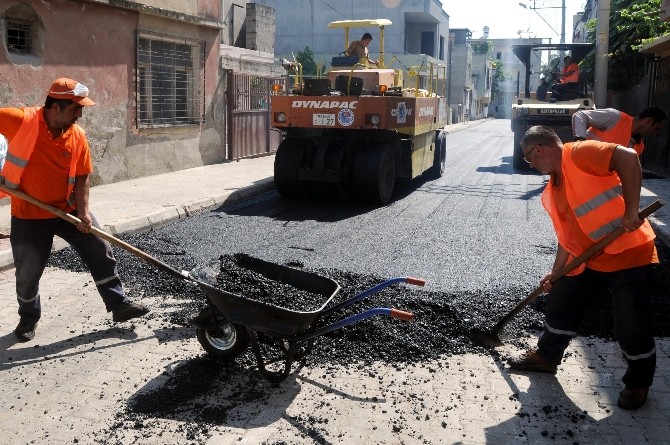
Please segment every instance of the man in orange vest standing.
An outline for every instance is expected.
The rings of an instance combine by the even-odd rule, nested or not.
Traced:
[[[639,160],[635,150],[617,144],[589,140],[563,144],[554,131],[548,127],[536,126],[528,129],[521,142],[524,157],[531,166],[550,177],[542,196],[542,203],[550,217],[557,235],[558,245],[552,272],[541,279],[540,283],[549,296],[543,332],[536,348],[509,362],[511,369],[555,374],[570,341],[575,335],[594,290],[606,288],[611,292],[616,336],[628,366],[622,381],[625,385],[617,404],[624,409],[635,410],[644,404],[655,373],[656,352],[652,329],[653,316],[651,291],[652,265],[659,262],[654,241],[655,235],[649,223],[638,218],[642,175]],[[550,276],[606,235],[621,227],[626,231],[596,255],[565,276],[551,283]]]
[[[637,117],[633,117],[623,112],[612,108],[592,110],[581,110],[575,113],[572,118],[572,127],[575,140],[581,140],[592,139],[607,142],[611,142],[634,149],[640,157],[644,149],[643,137],[657,135],[667,124],[667,116],[661,108],[655,106],[644,109]]]
[[[76,226],[24,200],[12,196],[10,239],[15,267],[16,287],[20,320],[14,332],[21,342],[34,338],[37,323],[41,316],[39,282],[50,254],[54,235],[58,235],[74,247],[89,270],[108,312],[112,312],[114,322],[120,322],[142,316],[150,311],[144,306],[127,300],[117,272],[116,261],[109,243],[90,233],[90,228],[98,224],[89,210],[89,174],[93,171],[89,147],[84,130],[75,123],[81,117],[83,107],[96,104],[88,97],[88,88],[72,79],[60,78],[51,85],[43,107],[0,108],[0,132],[8,141],[8,151],[0,177],[7,188],[18,189],[39,200],[78,217],[81,223]]]

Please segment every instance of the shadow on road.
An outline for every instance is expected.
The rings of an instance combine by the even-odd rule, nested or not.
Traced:
[[[511,174],[524,175],[542,176],[538,171],[533,168],[529,167],[522,169],[514,169],[512,166],[512,156],[507,156],[502,158],[501,159],[501,163],[496,166],[483,166],[477,167],[477,172],[500,174],[513,175]]]
[[[38,339],[25,343],[25,347],[9,350],[8,347],[20,343],[12,332],[0,338],[0,350],[4,351],[0,364],[0,370],[6,370],[18,366],[22,366],[42,362],[62,359],[116,347],[122,344],[133,343],[147,340],[147,338],[139,338],[133,329],[111,328],[83,334],[70,338],[47,344],[40,344]],[[119,342],[102,346],[93,346],[83,350],[79,347],[110,338],[118,338]]]

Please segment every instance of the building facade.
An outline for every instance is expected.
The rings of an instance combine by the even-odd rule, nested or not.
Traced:
[[[230,70],[263,74],[281,72],[273,67],[274,17],[270,9],[241,0],[119,0],[3,0],[0,4],[0,106],[42,106],[51,81],[60,77],[70,77],[88,86],[96,106],[86,108],[79,123],[87,132],[95,170],[91,177],[92,184],[102,184],[211,164],[228,159],[226,143],[227,137],[226,72]],[[250,49],[233,47],[237,45],[251,45]]]
[[[489,54],[484,54],[474,53],[472,57],[472,62],[473,100],[469,114],[469,118],[473,120],[485,118],[489,116],[489,106],[491,102],[492,84],[492,73],[493,75],[492,64]]]
[[[670,116],[670,67],[670,34],[666,34],[643,46],[639,52],[655,57],[649,77],[650,81],[648,87],[649,91],[647,95],[648,101],[643,106],[655,105],[662,108]],[[667,126],[659,135],[647,138],[645,142],[645,149],[641,158],[642,164],[645,169],[656,173],[665,178],[670,178],[670,132]],[[670,22],[670,0],[662,0],[661,9],[658,13],[661,20],[665,22]],[[638,113],[643,109],[639,108],[630,110],[632,114]]]
[[[309,46],[315,54],[338,54],[346,49],[343,33],[339,30],[327,28],[329,22],[343,20],[372,19],[389,19],[393,24],[384,30],[385,41],[384,48],[387,55],[422,54],[444,61],[447,50],[448,26],[448,15],[444,12],[441,0],[409,0],[398,2],[397,6],[385,6],[384,2],[376,0],[340,0],[329,5],[319,0],[259,0],[255,2],[272,7],[276,12],[276,55],[281,56],[289,55]],[[369,49],[374,55],[378,50],[378,29],[360,30],[374,35]],[[350,35],[351,40],[361,39],[361,35]]]
[[[473,100],[473,91],[474,87],[473,78],[473,52],[470,42],[471,33],[469,29],[450,29],[449,47],[450,53],[448,76],[448,100],[452,113],[452,123],[467,121],[471,115]]]

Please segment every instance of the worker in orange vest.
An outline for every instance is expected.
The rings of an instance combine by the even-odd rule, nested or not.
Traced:
[[[41,316],[39,283],[51,251],[54,234],[59,236],[73,246],[89,269],[108,312],[112,311],[113,321],[119,322],[145,315],[149,310],[144,306],[127,300],[118,273],[110,243],[90,233],[91,226],[98,224],[89,210],[89,175],[92,171],[90,151],[84,130],[75,123],[81,117],[83,107],[96,105],[88,96],[88,88],[75,80],[60,77],[51,85],[43,107],[0,108],[0,132],[8,141],[8,148],[4,164],[0,173],[0,180],[7,189],[18,189],[65,212],[75,215],[81,221],[76,227],[51,213],[15,196],[11,198],[11,216],[10,238],[15,268],[16,288],[20,320],[14,332],[19,341],[28,341],[34,338],[37,323]]]
[[[524,157],[531,166],[550,177],[542,196],[542,203],[551,218],[558,240],[557,252],[551,273],[541,279],[540,283],[549,296],[543,332],[536,348],[509,362],[511,369],[555,374],[570,340],[574,337],[593,294],[599,289],[608,289],[611,295],[616,336],[628,366],[622,380],[625,385],[617,403],[622,409],[635,410],[644,404],[655,373],[656,351],[652,330],[653,317],[651,283],[653,275],[652,265],[659,262],[652,227],[638,216],[642,178],[640,163],[635,150],[620,145],[590,140],[563,144],[555,132],[548,127],[534,126],[526,132],[521,142]],[[551,283],[550,277],[585,250],[620,226],[626,231],[596,255],[565,276]]]
[[[634,149],[640,157],[644,149],[643,137],[657,135],[667,124],[667,115],[660,107],[653,106],[643,110],[637,117],[633,117],[623,112],[612,108],[592,110],[581,110],[575,113],[572,118],[572,127],[575,140],[592,139],[607,142],[611,142]]]
[[[560,83],[552,85],[552,98],[560,101],[562,93],[566,90],[575,87],[579,81],[579,77],[580,73],[578,64],[573,62],[571,56],[564,56],[564,67],[561,73],[555,73],[560,79]]]

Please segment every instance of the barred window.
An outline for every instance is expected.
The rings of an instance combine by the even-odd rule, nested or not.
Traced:
[[[170,126],[202,123],[204,119],[204,43],[201,41],[143,33],[138,35],[137,74],[137,119],[138,127]]]
[[[6,39],[8,51],[11,53],[31,53],[31,26],[30,22],[12,19],[6,19]]]

